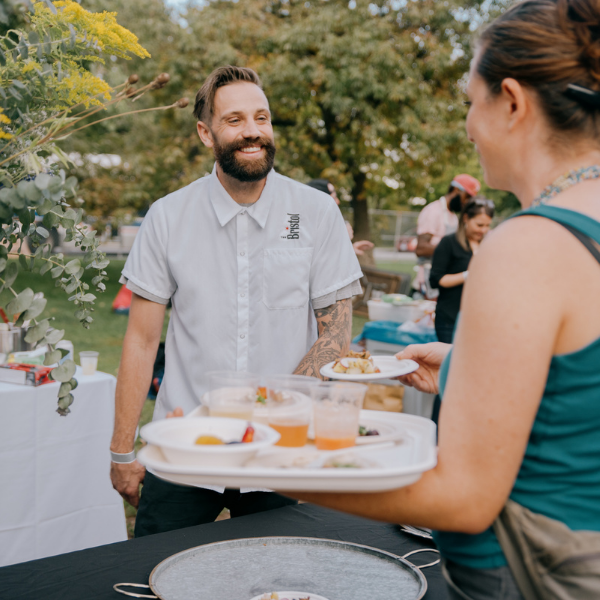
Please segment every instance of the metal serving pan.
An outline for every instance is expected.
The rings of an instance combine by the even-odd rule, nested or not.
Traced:
[[[263,537],[232,540],[195,547],[167,558],[154,568],[149,579],[149,584],[115,584],[114,589],[123,594],[138,598],[157,598],[163,600],[250,600],[258,596],[281,590],[298,590],[304,599],[312,594],[328,600],[388,600],[393,597],[408,600],[420,600],[427,590],[427,581],[419,569],[436,564],[439,560],[418,568],[405,558],[419,552],[438,552],[430,549],[416,550],[401,557],[367,546],[325,539],[294,537]],[[133,593],[120,589],[127,586],[151,589],[154,595]]]

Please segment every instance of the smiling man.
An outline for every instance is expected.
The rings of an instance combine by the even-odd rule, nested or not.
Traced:
[[[228,66],[214,70],[197,94],[194,111],[200,140],[213,151],[216,163],[212,174],[152,204],[123,270],[122,281],[134,292],[117,383],[115,427],[111,446],[113,487],[134,506],[139,505],[135,537],[213,521],[225,506],[236,516],[283,506],[293,501],[264,490],[227,490],[184,487],[161,481],[136,462],[133,450],[135,432],[151,380],[153,363],[160,338],[167,304],[171,301],[172,309],[167,335],[165,374],[156,403],[154,418],[159,420],[180,406],[186,414],[198,406],[200,397],[207,389],[207,372],[218,370],[250,371],[261,375],[297,373],[318,377],[320,368],[348,350],[351,332],[351,296],[360,293],[359,279],[362,275],[339,210],[331,196],[279,175],[273,170],[275,147],[269,104],[256,73],[250,69]],[[145,481],[140,501],[139,483]]]

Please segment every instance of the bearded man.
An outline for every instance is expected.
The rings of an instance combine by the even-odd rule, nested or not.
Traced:
[[[351,298],[361,292],[359,280],[362,275],[339,210],[331,196],[279,175],[273,170],[275,147],[269,105],[257,74],[250,69],[229,66],[215,69],[198,92],[194,109],[200,140],[213,151],[216,163],[212,173],[152,204],[123,270],[121,279],[133,293],[117,384],[115,425],[111,448],[111,479],[116,490],[135,507],[139,504],[135,537],[213,521],[226,506],[233,517],[283,506],[294,502],[266,490],[229,490],[180,486],[160,480],[137,463],[133,451],[135,432],[151,380],[153,363],[161,335],[167,303],[172,303],[165,350],[165,374],[156,402],[154,420],[192,411],[207,388],[206,372],[221,370],[246,371],[261,375],[293,373],[319,377],[320,367],[348,351],[351,333]]]

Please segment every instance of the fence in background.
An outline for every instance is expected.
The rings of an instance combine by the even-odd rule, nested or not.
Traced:
[[[405,235],[416,235],[417,218],[420,212],[386,210],[378,209],[369,209],[371,232],[371,241],[373,241],[376,247],[389,248],[396,248],[400,238]],[[353,210],[349,207],[342,207],[342,212],[345,219],[352,223],[353,221]]]

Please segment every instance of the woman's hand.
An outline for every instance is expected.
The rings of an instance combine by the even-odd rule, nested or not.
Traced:
[[[415,345],[409,345],[402,351],[396,355],[396,359],[409,359],[413,360],[419,364],[419,369],[412,373],[398,378],[402,384],[416,388],[419,391],[426,393],[437,394],[439,391],[439,370],[443,361],[452,347],[452,345],[438,342]]]

